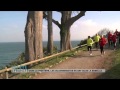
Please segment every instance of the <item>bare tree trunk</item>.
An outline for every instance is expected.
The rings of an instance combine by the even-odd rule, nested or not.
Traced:
[[[52,25],[52,11],[48,11],[47,14],[48,12],[48,18],[47,16],[48,20],[47,18],[48,22],[48,41],[47,48],[47,52],[51,54],[53,53],[53,32],[52,28],[53,30]]]
[[[25,31],[25,59],[27,62],[30,61],[38,59],[43,57],[43,53],[42,38],[42,27],[43,13],[42,11],[28,11],[27,21],[25,29],[24,33]]]
[[[71,11],[63,11],[62,14],[61,22],[60,35],[61,40],[60,43],[61,47],[60,45],[61,49],[61,51],[67,50],[72,48],[72,46],[70,40],[70,28],[71,26],[70,25],[66,25],[66,21],[70,19],[71,17]]]
[[[63,29],[60,30],[61,34],[60,32],[61,42],[60,40],[61,44],[60,43],[61,46],[61,51],[67,50],[72,48],[72,47],[70,39],[70,29],[68,28],[66,29],[61,30]]]

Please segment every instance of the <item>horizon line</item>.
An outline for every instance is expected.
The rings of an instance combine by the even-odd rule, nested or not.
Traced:
[[[0,43],[4,43],[15,42],[26,42],[24,41],[7,41],[9,42],[6,41],[4,42],[0,42]],[[73,41],[82,41],[80,40],[70,40]],[[56,41],[61,41],[59,40],[53,40]],[[47,42],[46,40],[45,42]],[[43,42],[44,42],[44,41],[43,40]]]

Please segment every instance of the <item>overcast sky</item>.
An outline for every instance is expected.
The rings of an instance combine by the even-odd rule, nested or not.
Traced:
[[[71,28],[71,40],[79,40],[87,38],[88,35],[92,36],[100,30],[104,28],[107,28],[111,30],[115,31],[115,29],[119,29],[117,30],[120,31],[120,11],[91,11],[87,11],[84,17],[81,18],[74,23]],[[24,32],[25,25],[26,23],[27,11],[0,11],[0,42],[23,42],[25,41]],[[53,40],[55,41],[60,40],[60,36],[59,33],[60,31],[58,27],[54,24],[53,25]],[[47,23],[44,19],[43,22],[43,41],[47,41]],[[53,18],[56,20],[60,21],[61,14],[57,12],[54,12],[53,14]],[[76,15],[76,13],[73,14]]]

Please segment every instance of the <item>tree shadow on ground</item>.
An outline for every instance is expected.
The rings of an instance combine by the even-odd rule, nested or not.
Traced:
[[[96,57],[101,55],[90,55],[92,56],[88,55],[76,55],[78,56],[74,56],[73,58],[77,58],[88,57]]]
[[[98,50],[96,49],[92,49],[92,51],[99,51],[99,48]],[[87,50],[82,50],[85,51],[89,51]]]
[[[108,70],[104,73],[94,79],[120,79],[120,64],[117,65]]]

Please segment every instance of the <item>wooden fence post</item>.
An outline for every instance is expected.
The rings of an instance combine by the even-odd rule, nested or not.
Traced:
[[[7,67],[5,67],[6,71],[5,74],[5,78],[8,79],[8,74]]]
[[[58,54],[56,58],[58,61]],[[58,46],[57,48],[57,54],[58,52]]]

